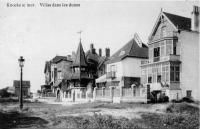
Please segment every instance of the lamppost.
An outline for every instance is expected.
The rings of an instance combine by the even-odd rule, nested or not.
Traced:
[[[22,110],[23,106],[23,92],[22,94],[23,84],[22,77],[23,73],[22,69],[23,69],[25,58],[24,60],[23,56],[20,56],[20,58],[18,60],[20,68],[20,72],[21,70],[20,75],[20,100],[19,98],[20,106],[20,110]]]

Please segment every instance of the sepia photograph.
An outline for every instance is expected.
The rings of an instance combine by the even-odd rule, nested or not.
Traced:
[[[0,129],[200,129],[200,114],[199,110],[200,106],[200,41],[200,35],[199,31],[200,19],[200,0],[180,0],[176,1],[168,0],[144,0],[140,1],[136,0],[128,0],[124,1],[120,0],[43,0],[0,0],[0,7],[0,123]]]

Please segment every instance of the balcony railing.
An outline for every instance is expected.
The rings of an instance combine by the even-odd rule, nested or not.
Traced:
[[[169,55],[167,60],[172,61],[180,61],[180,55],[173,55],[171,54]]]
[[[112,72],[107,72],[106,77],[107,78],[112,78],[112,79],[116,77],[116,72],[114,71],[110,71]]]
[[[180,61],[180,55],[176,55],[170,54],[171,55],[160,57],[154,57],[153,60],[151,59],[143,61],[141,61],[141,65],[145,65],[150,64],[154,62],[165,61]]]

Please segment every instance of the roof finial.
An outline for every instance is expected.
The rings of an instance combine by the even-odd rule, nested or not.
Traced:
[[[161,12],[163,12],[162,6],[161,8]]]
[[[82,30],[78,31],[80,32],[76,32],[80,34],[80,43],[81,41],[81,36]]]

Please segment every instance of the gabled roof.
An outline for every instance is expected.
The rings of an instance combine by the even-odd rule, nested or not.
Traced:
[[[143,58],[148,58],[148,47],[144,44],[142,44],[142,47],[139,46],[134,39],[135,38],[133,38],[114,54],[111,56],[109,61],[108,62],[108,63],[112,63],[117,62],[124,59],[124,58],[128,57]]]
[[[179,16],[174,14],[166,13],[168,12],[163,12],[164,15],[168,17],[169,20],[173,23],[176,28],[177,26],[177,29],[187,30],[191,30],[191,18],[186,18],[188,17]]]
[[[87,67],[87,65],[85,55],[81,42],[80,42],[77,50],[75,59],[73,63],[73,66],[83,66]]]
[[[160,12],[158,17],[155,23],[151,33],[149,36],[150,37],[154,34],[157,29],[158,26],[160,22],[160,19],[163,15],[169,22],[174,28],[174,29],[179,30],[179,29],[184,30],[189,30],[190,32],[191,28],[191,19],[189,18],[177,15],[165,12],[164,13],[161,9],[161,12]]]
[[[65,56],[55,56],[51,61],[52,63],[56,63],[61,60],[67,60],[69,59]]]

